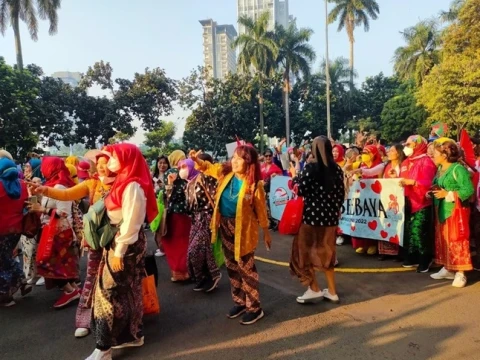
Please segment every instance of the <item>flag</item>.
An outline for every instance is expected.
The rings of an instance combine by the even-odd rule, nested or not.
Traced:
[[[473,144],[466,130],[464,128],[461,132],[460,141],[460,145],[463,150],[464,154],[464,161],[473,169],[475,169],[476,157],[475,158],[474,148]]]

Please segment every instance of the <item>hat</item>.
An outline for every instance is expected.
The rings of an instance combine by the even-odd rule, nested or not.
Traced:
[[[77,169],[77,174],[79,179],[87,179],[90,177],[89,172],[90,168],[90,164],[86,161],[81,161],[78,166]]]
[[[1,149],[0,152],[0,158],[8,158],[8,159],[13,161],[13,157],[12,156],[8,151]]]

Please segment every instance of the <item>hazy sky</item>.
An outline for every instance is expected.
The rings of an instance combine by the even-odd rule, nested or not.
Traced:
[[[178,79],[187,76],[191,69],[203,64],[202,29],[198,20],[212,18],[220,24],[236,24],[236,0],[64,0],[59,15],[59,30],[57,35],[49,36],[47,22],[40,23],[39,42],[33,42],[28,36],[26,27],[22,25],[22,36],[24,64],[34,63],[42,67],[47,75],[57,71],[74,71],[85,72],[88,66],[99,60],[109,61],[113,68],[115,77],[132,78],[135,72],[141,72],[147,67],[163,67],[171,78]],[[375,75],[382,71],[386,74],[392,74],[392,57],[395,49],[404,43],[399,32],[423,19],[437,16],[440,11],[448,8],[451,0],[378,0],[381,12],[378,20],[371,22],[370,32],[366,33],[361,29],[356,30],[355,60],[360,82],[366,77]],[[315,71],[324,55],[325,43],[324,23],[325,25],[324,0],[290,0],[290,14],[296,16],[298,27],[311,27],[315,33],[311,42],[317,53]],[[330,57],[349,56],[348,38],[345,32],[337,33],[337,23],[330,26]],[[13,31],[9,28],[5,36],[0,38],[0,55],[6,58],[7,63],[13,64],[15,60]],[[182,134],[187,113],[178,108],[174,115],[167,118],[177,123],[178,135]],[[134,139],[137,143],[142,141],[143,137],[139,131]]]

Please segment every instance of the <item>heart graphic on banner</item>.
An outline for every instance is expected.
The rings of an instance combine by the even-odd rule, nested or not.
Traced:
[[[388,237],[388,232],[387,232],[383,230],[380,232],[381,237],[385,239]]]
[[[389,223],[386,225],[389,227],[391,227],[391,224]]]
[[[393,236],[395,237],[390,237],[389,242],[395,244],[397,244],[398,246],[399,242],[399,236],[397,235]]]
[[[356,228],[355,224],[352,224],[351,227],[352,232],[353,232],[357,229]]]
[[[382,190],[382,186],[380,182],[378,180],[374,182],[371,186],[372,191],[378,194],[380,194]]]
[[[364,189],[366,188],[366,184],[364,182],[360,182],[360,186],[363,190]]]
[[[368,222],[368,226],[371,230],[375,231],[377,229],[377,225],[378,225],[376,220],[371,220],[373,221]]]
[[[293,182],[294,181],[290,180],[288,182],[288,188],[291,190],[293,190]]]

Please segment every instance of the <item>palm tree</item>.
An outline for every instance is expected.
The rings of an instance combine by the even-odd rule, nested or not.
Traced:
[[[329,2],[337,4],[331,11],[328,18],[330,23],[335,22],[338,18],[339,22],[338,31],[345,29],[349,38],[350,46],[350,84],[351,90],[353,90],[354,68],[354,44],[355,40],[354,35],[354,31],[356,27],[363,25],[365,31],[369,31],[370,26],[370,22],[369,18],[376,20],[380,11],[379,5],[376,0],[328,0]]]
[[[278,53],[278,47],[274,39],[273,33],[268,31],[269,13],[265,12],[255,21],[249,17],[243,16],[239,18],[238,22],[245,27],[245,33],[239,36],[231,46],[235,48],[240,47],[240,52],[238,61],[239,69],[244,72],[248,72],[254,70],[258,78],[260,83],[258,96],[259,100],[260,124],[260,151],[263,152],[264,119],[263,110],[263,78],[272,75],[275,70]]]
[[[401,33],[407,45],[397,48],[393,59],[394,63],[394,68],[401,80],[414,79],[420,85],[423,81],[424,77],[428,74],[435,64],[439,64],[440,58],[441,32],[438,28],[438,24],[433,20],[425,20],[412,27],[406,29]]]
[[[290,129],[289,106],[289,96],[291,89],[291,74],[298,78],[301,74],[305,77],[310,77],[310,64],[315,60],[316,56],[313,48],[307,43],[313,34],[313,30],[306,28],[298,29],[293,21],[286,29],[282,26],[277,26],[275,32],[275,37],[279,50],[277,60],[277,65],[281,65],[283,69],[283,78],[285,99],[286,133],[287,147],[290,143]]]
[[[0,0],[0,32],[5,36],[6,29],[9,24],[13,27],[16,49],[17,65],[20,70],[23,70],[23,58],[21,45],[20,28],[20,20],[24,21],[27,25],[31,37],[34,41],[38,41],[38,27],[37,12],[40,19],[50,21],[49,34],[53,35],[57,32],[58,26],[58,18],[57,11],[61,5],[61,0]]]
[[[330,80],[330,84],[333,94],[338,96],[341,92],[345,90],[350,83],[350,78],[351,72],[349,66],[349,60],[343,57],[338,57],[332,62],[330,62],[329,69]],[[323,82],[327,81],[325,72],[326,67],[325,58],[322,62],[318,75]],[[354,70],[354,79],[358,76]]]
[[[458,17],[459,13],[461,9],[464,5],[466,1],[467,0],[453,0],[448,11],[441,11],[440,14],[440,20],[445,23],[450,23],[456,21]]]

